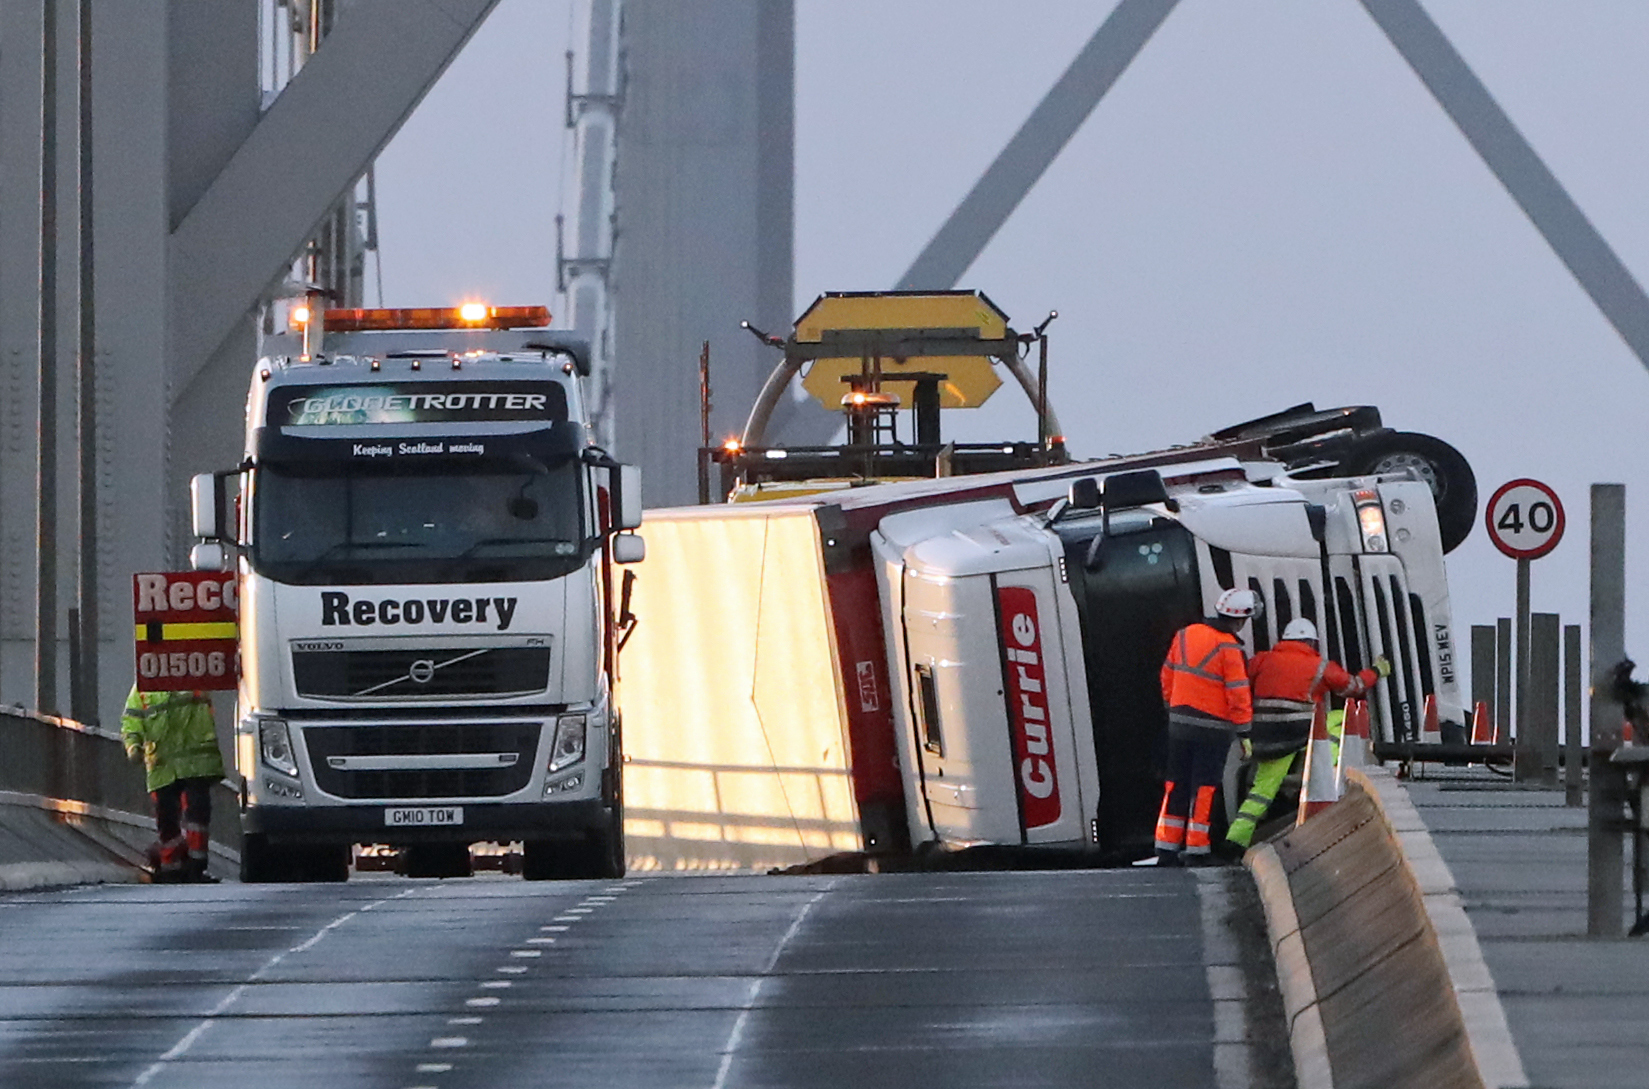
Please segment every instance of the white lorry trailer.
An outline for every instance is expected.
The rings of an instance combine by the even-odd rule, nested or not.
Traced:
[[[635,571],[635,632],[621,659],[620,692],[628,729],[630,831],[635,862],[665,868],[790,865],[845,851],[902,853],[920,845],[1074,847],[1116,860],[1147,855],[1160,792],[1165,723],[1157,674],[1173,630],[1207,613],[1221,590],[1239,585],[1257,591],[1267,610],[1245,635],[1250,650],[1266,648],[1292,617],[1311,617],[1325,632],[1325,650],[1355,670],[1383,652],[1397,667],[1378,687],[1372,706],[1377,749],[1422,754],[1463,718],[1438,523],[1428,485],[1406,477],[1292,480],[1280,466],[1182,453],[860,488],[792,500],[648,512],[650,558]],[[710,677],[722,684],[720,702],[698,699]],[[696,586],[687,607],[677,593],[685,580]]]
[[[234,470],[195,478],[196,567],[236,566],[240,582],[240,678],[237,701],[236,763],[241,783],[242,877],[246,880],[345,880],[356,843],[400,846],[407,873],[437,876],[469,873],[472,842],[522,842],[525,877],[609,876],[623,873],[621,742],[610,682],[615,626],[611,565],[639,559],[640,477],[593,446],[578,379],[587,367],[582,345],[550,330],[544,309],[471,307],[458,311],[327,311],[296,335],[269,338],[251,377],[244,462]]]

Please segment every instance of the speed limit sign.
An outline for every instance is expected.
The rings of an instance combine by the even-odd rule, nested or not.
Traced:
[[[1486,528],[1495,546],[1508,557],[1521,560],[1540,558],[1553,550],[1561,539],[1565,525],[1564,509],[1555,491],[1541,482],[1524,478],[1511,481],[1499,488],[1490,499],[1485,512]]]

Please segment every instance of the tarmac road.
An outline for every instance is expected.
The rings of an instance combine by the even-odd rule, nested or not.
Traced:
[[[607,882],[529,883],[497,875],[448,882],[359,875],[346,885],[103,886],[0,896],[0,1087],[246,1087],[577,1086],[581,1087],[886,1086],[1105,1086],[1234,1089],[1291,1085],[1271,965],[1253,943],[1258,908],[1230,909],[1251,892],[1241,872],[1139,870],[778,877],[642,876]]]

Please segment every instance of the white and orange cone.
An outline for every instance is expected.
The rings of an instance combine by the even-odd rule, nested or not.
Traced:
[[[1325,702],[1318,702],[1310,738],[1306,751],[1305,772],[1301,788],[1297,825],[1302,823],[1337,800],[1335,763],[1332,742],[1327,729]]]
[[[1470,742],[1474,745],[1495,743],[1495,733],[1494,726],[1487,703],[1483,701],[1479,701],[1475,704]]]
[[[1365,702],[1358,700],[1348,700],[1345,709],[1339,751],[1339,759],[1335,769],[1334,784],[1336,797],[1343,793],[1346,769],[1363,767],[1367,763],[1368,745],[1368,719]]]
[[[1421,741],[1428,744],[1441,743],[1440,719],[1435,695],[1427,695],[1425,698],[1423,724]]]

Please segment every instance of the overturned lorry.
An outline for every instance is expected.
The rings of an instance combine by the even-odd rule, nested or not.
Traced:
[[[931,845],[1078,849],[1115,862],[1149,854],[1167,725],[1156,676],[1173,630],[1207,613],[1223,589],[1246,586],[1261,596],[1266,610],[1245,635],[1250,651],[1267,648],[1289,619],[1309,617],[1325,632],[1325,651],[1354,670],[1383,653],[1396,667],[1371,699],[1375,750],[1408,757],[1438,749],[1463,719],[1439,526],[1431,488],[1413,472],[1321,479],[1292,476],[1277,462],[1247,462],[1190,449],[1137,457],[862,487],[785,500],[648,512],[649,556],[627,579],[627,609],[637,620],[620,657],[619,698],[625,715],[627,836],[633,866],[671,869],[788,866],[844,852],[899,855]]]

